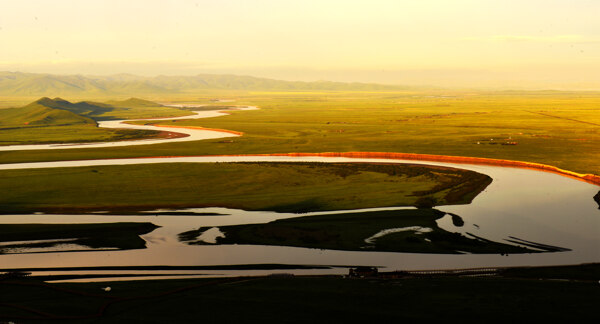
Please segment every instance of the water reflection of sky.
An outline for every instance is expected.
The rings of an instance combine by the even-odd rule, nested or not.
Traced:
[[[0,165],[1,168],[58,167],[62,166],[181,162],[285,161],[360,162],[401,162],[451,166],[477,171],[491,176],[495,181],[469,205],[441,206],[437,209],[459,215],[465,222],[463,226],[454,226],[450,216],[437,220],[440,227],[450,231],[474,234],[489,239],[501,242],[511,237],[568,248],[573,251],[511,255],[450,255],[405,253],[337,251],[290,247],[235,245],[205,245],[191,246],[178,241],[177,234],[202,227],[214,227],[230,225],[268,222],[277,219],[298,216],[293,214],[279,214],[271,212],[250,212],[217,208],[199,209],[195,211],[224,214],[213,216],[181,216],[175,215],[153,216],[69,215],[12,215],[0,216],[0,223],[68,223],[151,222],[161,227],[143,236],[147,243],[147,249],[120,251],[0,255],[0,262],[4,268],[122,265],[210,265],[276,263],[290,264],[367,265],[386,266],[388,270],[530,265],[574,264],[600,261],[600,211],[593,197],[598,191],[598,186],[553,174],[533,170],[479,165],[375,159],[364,159],[309,157],[193,157],[189,158],[153,159],[144,160],[134,159],[95,161],[56,162],[29,164]],[[309,271],[343,273],[345,269]]]

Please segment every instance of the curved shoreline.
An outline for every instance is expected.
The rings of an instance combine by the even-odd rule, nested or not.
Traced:
[[[263,156],[279,156],[302,157],[333,157],[356,158],[393,159],[423,161],[440,162],[457,163],[509,167],[534,170],[557,174],[563,176],[595,185],[600,186],[600,176],[593,174],[582,174],[552,166],[539,163],[509,160],[472,157],[437,155],[410,153],[388,152],[334,152],[306,153],[292,152],[290,153],[274,153],[252,154],[232,154],[210,155],[178,156],[159,156],[137,157],[131,159],[175,158],[194,157],[233,157],[238,156],[242,157]]]
[[[207,228],[231,225],[266,223],[279,219],[296,217],[296,214],[282,214],[267,212],[253,212],[220,208],[202,208],[185,210],[194,213],[218,213],[220,216],[196,217],[169,215],[137,215],[133,216],[100,214],[72,215],[4,215],[1,220],[5,223],[98,223],[148,220],[161,227],[145,237],[148,249],[118,252],[90,252],[86,255],[76,254],[52,258],[49,253],[46,266],[138,265],[170,264],[175,265],[272,263],[331,264],[345,264],[352,259],[352,264],[369,266],[378,265],[391,269],[408,266],[413,269],[433,269],[463,266],[473,267],[562,264],[572,264],[598,261],[597,251],[598,205],[590,198],[598,193],[597,186],[557,174],[524,169],[506,168],[499,166],[424,161],[335,157],[279,156],[234,156],[109,159],[80,161],[0,165],[0,169],[37,169],[41,168],[170,163],[182,163],[271,162],[361,162],[431,164],[461,168],[489,175],[494,181],[470,205],[452,205],[440,207],[440,211],[460,216],[465,222],[458,227],[449,216],[436,221],[440,228],[463,235],[473,235],[497,242],[532,242],[568,248],[571,252],[503,255],[497,254],[427,254],[409,253],[391,254],[386,252],[322,250],[260,245],[181,245],[177,234],[203,227]],[[39,255],[1,255],[3,261],[23,267],[39,265]],[[377,211],[377,209],[360,209],[353,212]],[[339,155],[344,153],[328,153]]]
[[[100,121],[97,126],[101,128],[118,129],[126,129],[153,130],[166,133],[176,133],[174,129],[179,129],[178,135],[172,136],[143,138],[132,140],[131,139],[105,142],[58,143],[44,144],[23,144],[0,146],[0,152],[13,151],[36,150],[70,149],[75,148],[93,148],[116,147],[144,145],[194,141],[208,139],[217,139],[237,136],[241,136],[244,133],[222,129],[215,129],[190,126],[179,127],[170,125],[166,126],[158,125],[158,123],[149,123],[144,125],[132,124],[129,122],[138,121],[160,121],[207,118],[218,117],[230,114],[223,110],[207,110],[205,111],[193,111],[194,115],[189,115],[177,117],[168,117],[141,119],[119,120],[114,120]],[[259,108],[252,106],[238,107],[234,110],[240,111],[247,110],[254,110]]]
[[[476,157],[394,152],[372,152],[356,151],[354,152],[331,152],[309,153],[294,152],[286,153],[238,154],[220,154],[216,155],[164,156],[136,157],[132,159],[155,158],[170,158],[224,156],[280,156],[303,157],[330,157],[363,158],[395,159],[440,162],[458,163],[510,167],[535,170],[557,174],[581,181],[600,186],[600,175],[579,173],[540,163],[511,160]],[[200,140],[190,132],[171,132],[170,129],[190,130],[193,132],[214,133],[199,139],[210,139],[234,136],[244,136],[243,132],[225,129],[207,128],[199,126],[184,126],[153,124],[138,125],[128,123],[132,121],[145,120],[152,121],[207,118],[228,115],[228,110],[212,110],[210,111],[194,111],[195,115],[188,116],[125,120],[107,121],[101,123],[100,127],[111,128],[140,129],[155,129],[168,136],[162,137],[157,141],[189,141]],[[59,149],[85,147],[124,146],[147,144],[158,144],[151,139],[132,140],[108,142],[101,142],[77,143],[20,145],[0,146],[0,151],[22,150],[31,149]],[[233,110],[257,110],[256,106],[235,107]]]
[[[408,163],[400,160],[440,163],[457,163],[457,167],[467,169],[488,169],[495,182],[470,205],[444,206],[443,211],[463,216],[466,225],[456,227],[448,216],[439,220],[438,226],[465,235],[472,233],[487,239],[501,241],[516,238],[571,248],[571,252],[530,255],[452,255],[401,253],[396,256],[385,252],[355,252],[255,245],[183,246],[176,243],[177,234],[199,226],[212,227],[268,221],[282,216],[271,213],[215,210],[225,215],[194,219],[194,224],[188,224],[189,216],[150,216],[94,215],[75,216],[17,215],[16,223],[30,222],[83,223],[148,219],[162,227],[144,237],[149,249],[119,252],[82,252],[73,255],[61,254],[61,258],[48,259],[46,265],[111,265],[120,264],[143,265],[170,264],[181,265],[194,264],[246,264],[255,263],[346,264],[347,260],[353,260],[353,264],[369,266],[376,264],[392,269],[402,266],[417,269],[435,269],[461,266],[470,267],[559,264],[570,264],[586,262],[597,262],[597,205],[589,199],[599,189],[570,179],[600,186],[600,175],[582,174],[538,163],[485,158],[390,152],[332,152],[310,153],[291,152],[287,153],[245,154],[186,156],[152,156],[132,158],[117,158],[50,162],[51,166],[43,166],[46,162],[0,164],[0,170],[54,167],[74,167],[86,165],[109,165],[163,163],[191,162],[197,156],[199,160],[223,157],[224,161],[239,159],[271,159],[275,160],[294,159],[344,158],[367,159],[389,159],[389,163]],[[39,264],[39,255],[15,255],[2,255],[2,261],[22,267]],[[529,194],[540,198],[529,206]],[[169,125],[166,130],[188,127]],[[220,134],[231,137],[239,134],[231,132]],[[191,126],[198,131],[209,131],[204,128]],[[526,175],[541,171],[548,174]],[[590,202],[594,204],[593,211],[588,210]],[[569,190],[571,184],[578,190]],[[218,117],[218,113],[211,113],[212,117]],[[145,125],[154,128],[165,126]],[[206,212],[214,209],[201,209]],[[585,189],[583,195],[579,188]],[[84,258],[89,253],[89,259]]]
[[[394,159],[415,160],[441,162],[476,164],[498,166],[530,169],[553,173],[565,176],[592,184],[600,186],[600,176],[592,174],[583,174],[563,169],[553,166],[539,163],[499,159],[472,157],[437,155],[426,154],[406,153],[382,152],[326,152],[322,153],[288,153],[282,155],[291,156],[312,156],[335,157],[364,158],[375,158]]]
[[[174,126],[170,125],[152,124],[148,124],[148,125],[157,127],[168,128],[189,129],[198,130],[213,131],[217,132],[233,134],[239,136],[241,136],[245,133],[236,131],[224,129],[211,128],[207,128],[199,126]]]

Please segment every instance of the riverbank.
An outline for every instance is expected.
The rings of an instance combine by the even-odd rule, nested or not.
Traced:
[[[69,136],[59,143],[54,142],[46,144],[22,144],[0,146],[0,152],[9,154],[24,151],[30,151],[34,152],[40,150],[48,152],[55,150],[75,150],[83,148],[109,148],[184,142],[223,138],[242,135],[242,133],[233,131],[217,129],[209,129],[201,127],[193,127],[163,126],[145,122],[152,121],[176,121],[184,119],[192,119],[209,118],[229,115],[223,111],[207,110],[205,111],[197,111],[192,115],[177,117],[168,117],[128,120],[104,120],[98,122],[98,127],[88,128],[93,131],[101,130],[124,135],[116,140],[101,141],[97,140],[81,142],[76,136],[81,133],[68,132]],[[20,136],[27,137],[32,135],[21,132]],[[254,106],[246,109],[256,109]],[[131,136],[131,134],[138,134],[138,136]],[[65,132],[64,128],[58,130]],[[242,107],[237,110],[244,110]]]
[[[263,154],[257,154],[221,155],[224,156],[281,156],[306,157],[316,156],[321,157],[336,157],[359,158],[414,160],[440,162],[475,164],[518,168],[535,170],[553,173],[568,177],[600,186],[600,176],[593,174],[583,174],[561,169],[554,166],[537,163],[497,159],[470,157],[423,154],[390,152],[325,152],[321,153],[285,153]]]
[[[147,165],[161,165],[185,174],[187,168],[198,169],[194,165],[215,162],[279,162],[297,163],[310,162],[347,163],[351,162],[376,163],[403,163],[452,167],[489,175],[494,181],[469,205],[449,205],[435,208],[449,214],[436,221],[437,226],[446,231],[497,242],[509,242],[514,245],[554,246],[572,251],[524,254],[447,254],[325,250],[285,246],[257,245],[196,245],[182,244],[180,234],[203,228],[198,239],[209,243],[209,234],[218,234],[217,228],[233,225],[264,224],[283,218],[317,215],[317,213],[303,215],[266,212],[253,212],[236,209],[208,208],[177,210],[148,210],[147,216],[137,215],[106,215],[107,209],[93,210],[104,214],[68,215],[3,215],[2,220],[6,223],[97,223],[132,221],[148,221],[161,226],[148,237],[148,249],[115,253],[95,252],[70,258],[48,256],[46,267],[69,266],[162,265],[206,265],[217,264],[280,263],[327,264],[346,265],[350,259],[353,265],[375,265],[387,268],[436,269],[447,267],[487,267],[529,265],[570,264],[597,262],[598,222],[598,205],[593,198],[598,192],[597,186],[552,173],[523,169],[494,166],[382,159],[356,159],[336,157],[243,156],[221,157],[147,158],[143,159],[97,160],[0,165],[3,169],[21,169],[23,176],[32,176],[36,172],[45,172],[58,167],[66,167],[56,183],[64,180],[65,176],[86,170],[95,177],[111,175],[91,172],[101,166],[113,165],[112,171],[143,172]],[[12,255],[2,257],[16,268],[36,267],[40,262],[26,255]],[[152,184],[154,173],[138,177],[154,186],[172,183],[174,178]],[[209,192],[214,186],[205,184],[198,189],[188,190],[188,194]],[[408,224],[400,224],[419,238],[426,234],[416,234],[417,229]],[[376,241],[387,238],[376,234],[384,228],[379,228],[362,239],[378,236]],[[341,273],[336,269],[315,271],[311,274],[324,274]],[[186,184],[191,177],[187,176],[176,182]],[[351,212],[368,213],[377,210],[365,209]],[[395,195],[378,195],[386,199],[393,199]],[[264,188],[242,199],[255,200],[252,196]],[[285,187],[294,188],[291,183],[279,183]],[[386,233],[390,235],[403,235],[409,232]],[[357,188],[353,186],[344,186],[344,190]],[[277,194],[285,194],[284,190],[276,190]],[[79,196],[85,191],[75,191]],[[244,275],[249,273],[245,272],[232,275]],[[230,163],[218,163],[224,167]],[[194,215],[211,217],[190,217]]]
[[[241,136],[245,133],[236,131],[224,129],[207,128],[203,127],[185,126],[173,126],[157,124],[148,124],[150,125],[158,127],[166,128],[187,129],[202,130],[218,132],[233,134],[239,136]]]
[[[238,113],[227,117],[163,124],[193,126],[240,131],[246,134],[231,145],[217,145],[213,142],[198,143],[193,147],[173,146],[169,154],[178,155],[261,154],[277,152],[396,152],[489,158],[540,163],[584,174],[600,174],[600,159],[598,126],[531,113],[540,111],[553,115],[563,115],[573,119],[600,124],[599,115],[593,113],[598,105],[598,96],[579,96],[563,93],[512,94],[502,93],[457,94],[451,97],[433,97],[426,94],[361,94],[345,92],[336,94],[292,93],[267,93],[237,97],[239,103],[259,106],[262,110],[252,113]],[[145,156],[156,155],[147,151]]]
[[[460,106],[450,98],[399,95],[396,99],[376,94],[352,94],[355,100],[346,100],[351,93],[321,95],[302,93],[296,95],[269,93],[267,97],[250,95],[237,98],[240,104],[261,106],[260,112],[209,112],[211,117],[225,116],[221,118],[208,118],[194,121],[188,116],[180,120],[162,119],[161,126],[198,127],[217,130],[230,130],[237,133],[217,133],[199,129],[199,132],[232,136],[242,132],[244,136],[234,139],[196,141],[192,143],[182,143],[191,139],[154,142],[140,141],[131,147],[91,146],[69,147],[68,152],[36,151],[1,152],[0,163],[94,159],[103,158],[129,158],[160,155],[187,156],[237,154],[267,154],[275,152],[407,152],[428,155],[458,156],[539,163],[583,174],[599,175],[597,126],[530,113],[540,109],[547,109],[555,104],[545,93],[542,97],[528,95],[525,99],[502,95],[459,96]],[[591,98],[569,97],[569,105],[561,106],[560,112],[580,120],[592,120],[597,117],[588,113],[594,109],[588,107]],[[498,111],[497,106],[510,106],[514,109]],[[37,150],[41,147],[27,147],[26,150]],[[524,125],[537,125],[533,129]],[[164,128],[170,132],[174,128]],[[240,110],[257,109],[252,107]]]

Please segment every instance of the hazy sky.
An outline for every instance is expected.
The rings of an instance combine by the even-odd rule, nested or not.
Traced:
[[[148,75],[165,74],[230,73],[304,80],[321,79],[394,83],[447,84],[531,84],[578,85],[582,87],[598,87],[600,80],[600,2],[596,0],[372,0],[364,1],[342,0],[263,0],[199,0],[191,1],[119,0],[115,1],[75,0],[0,0],[0,70],[59,73],[106,74],[125,72]]]

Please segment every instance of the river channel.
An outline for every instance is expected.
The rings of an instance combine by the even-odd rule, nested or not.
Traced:
[[[132,140],[109,142],[87,143],[44,144],[14,145],[0,146],[0,151],[42,150],[53,149],[100,148],[158,144],[176,142],[182,142],[231,137],[240,136],[229,132],[188,128],[185,129],[181,128],[163,127],[151,125],[138,125],[126,123],[133,121],[146,121],[150,122],[154,121],[159,122],[162,120],[173,120],[194,119],[218,117],[227,115],[225,111],[209,110],[204,111],[194,111],[192,115],[177,117],[155,118],[149,119],[127,120],[111,120],[98,122],[98,127],[105,128],[135,129],[144,130],[154,130],[168,132],[175,132],[185,134],[185,137],[136,140]],[[254,110],[258,107],[249,106],[235,108],[235,110]]]
[[[455,226],[450,217],[446,216],[437,221],[439,227],[445,230],[465,234],[470,233],[486,239],[504,243],[522,241],[561,247],[565,251],[501,255],[497,254],[437,254],[330,250],[277,246],[247,245],[188,245],[178,240],[178,234],[203,227],[214,227],[217,234],[219,226],[264,223],[279,219],[324,214],[323,212],[298,215],[263,211],[247,211],[222,208],[199,208],[185,212],[210,213],[212,216],[160,215],[160,211],[148,211],[148,215],[48,215],[44,214],[0,216],[0,224],[45,223],[50,224],[132,222],[150,222],[160,227],[143,236],[147,248],[132,250],[65,252],[60,250],[45,250],[0,254],[0,269],[74,267],[125,266],[193,266],[271,264],[334,266],[320,269],[271,270],[216,270],[174,271],[179,275],[199,275],[222,276],[268,274],[281,272],[299,274],[336,274],[347,273],[347,266],[378,266],[387,271],[406,270],[576,264],[600,261],[600,210],[593,198],[600,188],[595,185],[559,175],[535,170],[508,167],[407,160],[330,157],[254,156],[209,156],[204,157],[143,158],[0,164],[0,170],[161,163],[193,163],[258,161],[273,162],[376,162],[421,164],[447,166],[479,172],[490,176],[494,181],[468,205],[436,206],[437,210],[458,215],[465,221],[463,226]],[[153,274],[173,274],[173,271],[154,271]],[[76,273],[110,273],[90,270]],[[365,209],[352,212],[367,212],[378,209]],[[45,271],[49,274],[63,273],[60,271]]]

